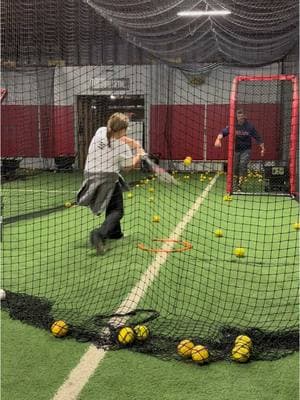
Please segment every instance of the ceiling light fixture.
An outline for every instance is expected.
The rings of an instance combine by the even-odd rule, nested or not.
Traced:
[[[180,16],[207,16],[222,15],[226,15],[231,14],[231,11],[227,10],[223,9],[225,10],[218,10],[196,11],[186,11],[178,12],[177,15]]]

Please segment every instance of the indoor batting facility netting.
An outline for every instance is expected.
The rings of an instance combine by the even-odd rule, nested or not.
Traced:
[[[119,348],[116,338],[119,327],[146,324],[151,332],[148,341],[132,343],[131,349],[167,357],[176,356],[176,344],[184,338],[207,345],[213,359],[225,359],[236,335],[248,334],[254,342],[252,359],[273,359],[298,349],[298,241],[300,232],[298,170],[298,1],[167,1],[37,0],[2,0],[1,156],[2,264],[2,286],[7,295],[2,304],[12,317],[48,330],[54,320],[65,320],[69,326],[69,336],[114,348]],[[98,128],[106,125],[109,116],[117,111],[129,116],[128,136],[139,141],[153,162],[172,176],[172,180],[164,180],[144,162],[137,169],[121,171],[128,187],[123,194],[125,215],[122,220],[123,237],[118,240],[107,240],[105,254],[98,256],[89,241],[90,232],[103,222],[104,214],[95,217],[89,209],[76,204],[76,195],[82,183],[84,167],[90,142]],[[243,169],[236,168],[244,149],[237,147],[241,136],[246,135],[235,123],[238,109],[255,130]],[[182,17],[176,13],[185,10],[227,9],[232,13],[224,16]],[[221,145],[215,145],[220,134]]]

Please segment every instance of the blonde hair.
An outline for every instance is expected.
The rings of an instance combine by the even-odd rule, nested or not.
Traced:
[[[117,112],[111,115],[108,120],[107,125],[107,134],[108,144],[110,148],[111,143],[110,141],[113,134],[122,130],[128,128],[129,120],[128,116],[122,113]]]

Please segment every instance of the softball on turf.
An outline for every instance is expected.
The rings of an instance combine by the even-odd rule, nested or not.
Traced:
[[[64,203],[64,205],[67,209],[68,208],[72,207],[72,203],[67,201],[67,202]]]
[[[218,237],[223,237],[223,233],[224,234],[222,229],[216,229],[214,232],[215,236]]]
[[[152,221],[158,223],[156,222],[160,222],[160,216],[156,215],[155,214],[152,218]]]
[[[145,325],[138,325],[134,327],[134,331],[136,336],[136,339],[140,341],[145,341],[149,336],[149,332],[150,334],[149,328]]]
[[[299,230],[300,228],[300,222],[297,222],[293,224],[293,228],[296,230]]]
[[[63,337],[67,335],[69,328],[67,324],[64,320],[58,320],[53,323],[51,327],[51,332],[53,336],[58,337]]]
[[[156,190],[152,187],[151,187],[147,190],[151,193],[152,193]]]
[[[236,361],[237,362],[243,363],[248,361],[250,357],[250,350],[248,346],[244,344],[236,344],[232,350],[231,356],[232,360]]]
[[[180,341],[180,342],[177,347],[177,352],[180,356],[184,358],[188,358],[191,357],[192,350],[194,347],[195,346],[193,342],[188,339],[187,339]]]
[[[240,336],[236,337],[235,341],[235,345],[241,344],[246,345],[250,348],[248,349],[252,349],[253,344],[251,338],[245,335],[238,335]]]
[[[183,162],[185,166],[190,166],[192,162],[192,157],[186,157]]]
[[[133,196],[134,195],[130,192],[127,193],[127,198],[132,198]]]
[[[119,330],[117,338],[119,343],[125,345],[131,344],[134,340],[135,339],[135,335],[133,329],[130,327],[124,327]]]
[[[235,253],[233,254],[237,257],[244,257],[245,255],[245,249],[241,247],[237,248],[235,248],[233,253]]]
[[[223,200],[226,201],[232,201],[232,196],[228,195],[224,195]]]
[[[191,354],[191,356],[193,361],[199,364],[202,364],[209,360],[209,354],[208,350],[205,346],[201,345],[197,345],[192,349]]]

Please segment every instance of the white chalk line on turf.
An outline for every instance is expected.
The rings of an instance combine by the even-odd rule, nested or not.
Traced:
[[[0,190],[2,191],[0,192],[7,193],[8,193],[12,191],[23,192],[36,193],[67,193],[76,193],[76,191],[72,190],[53,190],[35,189],[27,189],[11,188],[7,189],[5,188]]]
[[[95,371],[102,359],[104,358],[107,351],[103,349],[100,349],[93,345],[91,345],[82,357],[77,365],[71,372],[63,384],[54,395],[53,400],[76,400],[83,388]],[[114,313],[127,313],[134,310],[159,272],[162,265],[166,262],[167,258],[170,253],[166,252],[164,253],[157,253],[153,260],[138,282],[118,308]],[[218,178],[218,175],[215,176],[208,185],[192,206],[177,225],[169,237],[169,239],[178,240],[187,225],[196,213]],[[113,317],[108,323],[114,326],[118,326],[125,323],[129,317]],[[175,242],[166,242],[161,248],[165,250],[170,250],[175,246]]]

